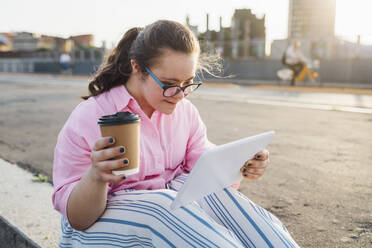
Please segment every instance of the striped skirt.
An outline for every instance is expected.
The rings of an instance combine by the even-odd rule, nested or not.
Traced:
[[[286,247],[293,248],[298,246],[279,219],[272,214],[251,201],[247,197],[231,187],[225,189],[221,192],[209,195],[198,201],[175,210],[170,210],[170,206],[178,191],[187,177],[187,174],[182,174],[166,185],[168,189],[154,190],[124,190],[113,193],[109,196],[106,210],[93,226],[84,231],[78,231],[71,228],[66,219],[62,216],[62,235],[60,241],[60,248],[75,247],[220,247],[224,248],[233,247],[255,247],[259,248],[272,247]]]

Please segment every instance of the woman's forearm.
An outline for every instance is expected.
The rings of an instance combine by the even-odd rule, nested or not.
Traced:
[[[67,216],[71,226],[72,227],[77,230],[84,230],[91,226],[102,214],[106,208],[107,194],[108,183],[95,180],[93,178],[90,174],[90,169],[84,176],[74,188],[71,193],[67,205]]]

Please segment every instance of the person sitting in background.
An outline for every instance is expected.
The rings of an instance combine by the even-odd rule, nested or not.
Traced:
[[[297,77],[306,65],[307,64],[307,60],[305,56],[302,53],[300,49],[300,43],[297,39],[296,41],[286,49],[286,50],[283,55],[282,62],[283,64],[293,71],[293,76],[291,80],[291,85],[293,86],[295,85],[295,81]]]

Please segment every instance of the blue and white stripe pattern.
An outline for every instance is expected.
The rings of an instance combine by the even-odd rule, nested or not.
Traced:
[[[104,214],[95,224],[83,232],[72,229],[65,218],[62,218],[62,234],[60,242],[60,248],[77,247],[221,247],[225,248],[232,247],[255,247],[259,248],[272,247],[283,247],[290,248],[299,247],[290,235],[282,223],[274,215],[250,201],[247,197],[231,187],[221,192],[207,196],[199,201],[175,210],[170,210],[170,206],[178,191],[187,177],[187,174],[182,174],[166,185],[168,189],[158,190],[123,190],[112,194]]]

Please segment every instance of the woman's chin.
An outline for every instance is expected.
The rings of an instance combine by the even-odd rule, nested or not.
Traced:
[[[178,104],[171,104],[167,103],[164,107],[163,105],[161,109],[158,110],[161,112],[165,114],[169,115],[173,113],[177,105]]]

